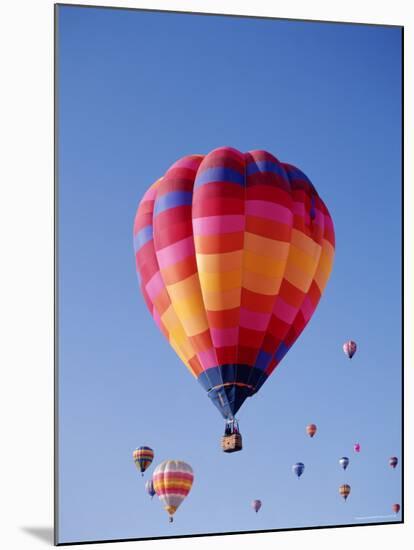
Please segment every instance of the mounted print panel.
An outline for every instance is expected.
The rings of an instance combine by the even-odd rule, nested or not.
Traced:
[[[309,21],[67,5],[56,5],[56,346],[56,544],[134,540],[403,522],[402,442],[402,28],[394,26]]]

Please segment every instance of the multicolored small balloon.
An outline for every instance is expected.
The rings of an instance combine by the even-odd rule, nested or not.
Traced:
[[[398,514],[400,510],[400,505],[397,503],[396,503],[392,505],[392,511],[396,514]]]
[[[295,475],[299,478],[303,474],[305,467],[305,466],[303,463],[299,462],[292,466],[292,470]]]
[[[149,467],[153,460],[154,456],[154,451],[150,447],[142,446],[134,450],[133,454],[133,458],[136,466],[140,471],[142,476],[147,468]]]
[[[389,466],[395,469],[398,463],[398,458],[394,456],[389,459]]]
[[[306,428],[307,435],[308,435],[312,438],[313,438],[317,431],[317,426],[314,424],[309,424]]]
[[[153,497],[156,493],[154,489],[153,483],[152,479],[146,482],[145,487],[146,492],[153,498]]]
[[[349,458],[347,457],[341,457],[339,461],[340,466],[344,469],[342,470],[346,470],[347,467],[349,463]]]
[[[180,460],[166,460],[156,467],[152,477],[154,489],[169,516],[169,521],[173,522],[173,516],[178,508],[190,491],[193,483],[194,477],[193,471],[190,465]]]
[[[344,484],[339,487],[339,492],[340,496],[344,498],[345,502],[348,497],[351,491],[351,489],[350,485],[346,484]]]
[[[354,341],[350,340],[343,344],[343,349],[344,353],[348,356],[349,359],[351,359],[355,353],[357,349],[357,345]]]
[[[355,443],[354,446],[354,451],[357,453],[359,453],[361,449],[361,447],[359,443]]]
[[[252,501],[251,504],[252,507],[256,513],[259,511],[262,505],[262,504],[261,500],[256,499]]]

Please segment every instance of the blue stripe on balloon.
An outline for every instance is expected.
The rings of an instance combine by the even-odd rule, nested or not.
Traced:
[[[134,249],[136,253],[144,244],[145,244],[153,238],[153,227],[152,225],[148,225],[141,229],[134,237]]]
[[[195,182],[195,187],[198,187],[204,184],[216,182],[234,183],[243,186],[245,185],[245,179],[244,174],[230,168],[222,167],[213,167],[206,170],[197,175]]]
[[[283,177],[287,180],[286,172],[282,166],[269,160],[264,160],[262,161],[255,161],[248,164],[247,163],[246,172],[247,175],[251,175],[260,172],[271,172]]]
[[[272,355],[262,350],[261,349],[256,359],[255,365],[254,366],[259,369],[264,371],[268,366],[271,360],[272,356]]]
[[[275,353],[274,357],[279,363],[290,349],[288,346],[286,346],[284,342],[282,342]]]
[[[192,191],[174,191],[157,197],[155,204],[154,211],[155,216],[169,209],[180,206],[191,205],[192,203]]]

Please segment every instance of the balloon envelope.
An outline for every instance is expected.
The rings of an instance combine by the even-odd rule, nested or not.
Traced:
[[[398,462],[398,458],[396,457],[391,457],[389,460],[389,465],[393,468],[395,468],[397,466]]]
[[[138,208],[134,225],[134,246],[141,291],[155,322],[190,372],[200,383],[224,418],[233,418],[245,400],[257,392],[272,373],[300,335],[314,313],[325,287],[332,268],[335,243],[333,222],[325,205],[307,176],[297,168],[262,150],[244,153],[229,147],[221,147],[205,155],[189,155],[177,161],[146,192]]]
[[[292,470],[295,475],[299,478],[303,473],[305,468],[305,466],[303,463],[299,462],[292,466]]]
[[[400,510],[400,505],[396,503],[392,505],[392,509],[395,514],[399,514],[398,513]]]
[[[354,446],[354,451],[357,453],[359,453],[361,449],[361,447],[359,443],[355,443]]]
[[[343,344],[343,350],[346,355],[351,359],[355,353],[357,349],[357,345],[354,341],[350,340]]]
[[[310,424],[306,427],[306,431],[308,435],[312,438],[316,433],[317,431],[317,426],[314,424]]]
[[[262,502],[260,500],[256,499],[252,501],[251,505],[255,512],[257,513],[260,509],[262,505]]]
[[[339,487],[339,493],[344,499],[345,500],[347,499],[351,491],[351,489],[350,485],[346,484],[344,484]]]
[[[152,478],[154,489],[165,509],[169,515],[170,521],[178,508],[190,491],[193,483],[194,476],[193,471],[190,465],[180,460],[166,460],[156,467]]]
[[[145,487],[146,492],[152,497],[156,494],[153,484],[152,479],[146,482]]]
[[[340,466],[341,466],[345,471],[349,463],[349,458],[347,457],[342,457],[339,461]]]
[[[151,448],[146,446],[142,446],[134,450],[133,454],[133,458],[136,466],[140,471],[143,475],[144,472],[149,466],[152,462],[154,457],[154,452]]]

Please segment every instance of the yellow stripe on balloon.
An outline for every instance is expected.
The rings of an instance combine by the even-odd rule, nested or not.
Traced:
[[[269,258],[261,255],[256,254],[249,250],[246,250],[243,257],[243,268],[253,273],[257,273],[269,277],[282,277],[285,267],[286,261],[285,259],[275,260]]]
[[[317,272],[315,275],[314,279],[319,289],[322,293],[326,285],[330,275],[333,265],[334,249],[330,242],[324,239],[323,243],[321,256]]]
[[[275,259],[284,259],[288,253],[289,247],[289,243],[272,239],[246,232],[244,236],[244,250],[248,250],[261,255]]]
[[[241,292],[240,287],[232,290],[220,292],[203,292],[203,297],[205,306],[207,310],[212,311],[218,311],[232,309],[240,306],[240,298]]]
[[[268,277],[261,274],[245,271],[243,275],[243,287],[250,291],[255,292],[259,294],[271,296],[276,295],[279,291],[282,280],[282,277]]]
[[[319,258],[321,251],[321,245],[316,242],[312,239],[300,231],[296,229],[292,229],[292,243],[299,249],[306,253],[307,255],[316,259]]]
[[[241,280],[241,270],[240,268],[235,271],[212,273],[199,273],[200,282],[203,292],[211,292],[226,291],[234,289],[239,289],[240,294]]]
[[[197,254],[196,259],[199,273],[211,273],[235,271],[240,265],[243,252],[242,250],[237,250],[239,251],[217,254]]]

